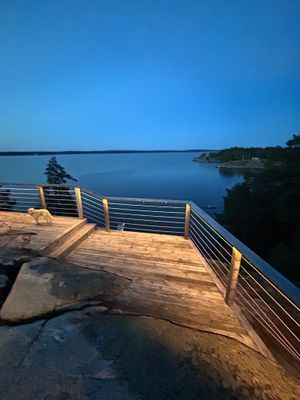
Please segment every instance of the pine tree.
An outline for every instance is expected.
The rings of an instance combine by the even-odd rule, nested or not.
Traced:
[[[64,167],[59,164],[55,156],[53,156],[49,161],[44,174],[46,175],[47,179],[47,183],[52,184],[63,184],[67,183],[67,180],[77,181],[77,179],[73,177],[68,173],[65,171]]]
[[[62,185],[57,187],[48,187],[44,190],[47,207],[50,212],[56,215],[77,215],[76,207],[76,203],[74,197],[70,191],[69,187],[65,185],[68,180],[75,181],[78,180],[67,173],[63,166],[59,164],[55,156],[54,156],[49,159],[44,175],[45,174],[47,178],[47,183],[50,185]]]

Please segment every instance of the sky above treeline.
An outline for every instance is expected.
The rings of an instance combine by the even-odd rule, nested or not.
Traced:
[[[0,150],[96,150],[119,149],[184,149],[197,148],[218,149],[231,146],[256,146],[283,145],[292,134],[300,132],[300,0],[294,0],[86,0],[0,0]]]

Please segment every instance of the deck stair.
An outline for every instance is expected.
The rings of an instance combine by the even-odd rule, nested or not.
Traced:
[[[43,255],[50,257],[57,258],[63,258],[72,251],[75,247],[89,236],[96,228],[96,224],[87,223],[87,219],[82,219],[77,225],[73,226],[68,230],[61,236],[53,242],[42,251]]]

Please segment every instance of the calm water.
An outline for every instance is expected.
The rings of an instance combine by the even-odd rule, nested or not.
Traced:
[[[70,174],[77,178],[80,185],[97,193],[114,196],[142,197],[191,200],[203,207],[208,205],[217,207],[217,212],[223,209],[223,198],[226,193],[226,188],[230,188],[238,182],[243,180],[242,174],[234,172],[221,172],[215,165],[191,162],[193,158],[200,153],[176,153],[120,154],[74,155],[56,156],[58,160]],[[29,183],[45,183],[45,178],[43,173],[50,156],[14,156],[10,157],[0,157],[0,182]]]

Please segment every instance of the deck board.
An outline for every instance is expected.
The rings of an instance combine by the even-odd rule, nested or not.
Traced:
[[[201,330],[222,334],[236,339],[256,349],[256,346],[231,308],[226,305],[223,297],[212,279],[202,258],[193,245],[191,241],[180,237],[147,233],[125,232],[112,231],[108,232],[99,229],[67,256],[67,260],[83,267],[114,273],[132,279],[132,285],[114,301],[114,307],[124,311],[163,318],[173,322]]]
[[[0,211],[0,221],[3,221],[10,226],[11,231],[15,231],[24,232],[24,234],[28,232],[33,232],[37,234],[32,237],[30,243],[26,247],[36,251],[41,251],[64,234],[68,230],[80,224],[80,220],[78,218],[66,217],[54,217],[54,221],[53,224],[48,224],[41,221],[41,224],[36,224],[33,218],[27,213]],[[0,235],[9,230],[4,224],[0,224]],[[16,244],[12,242],[11,245],[12,247]]]

